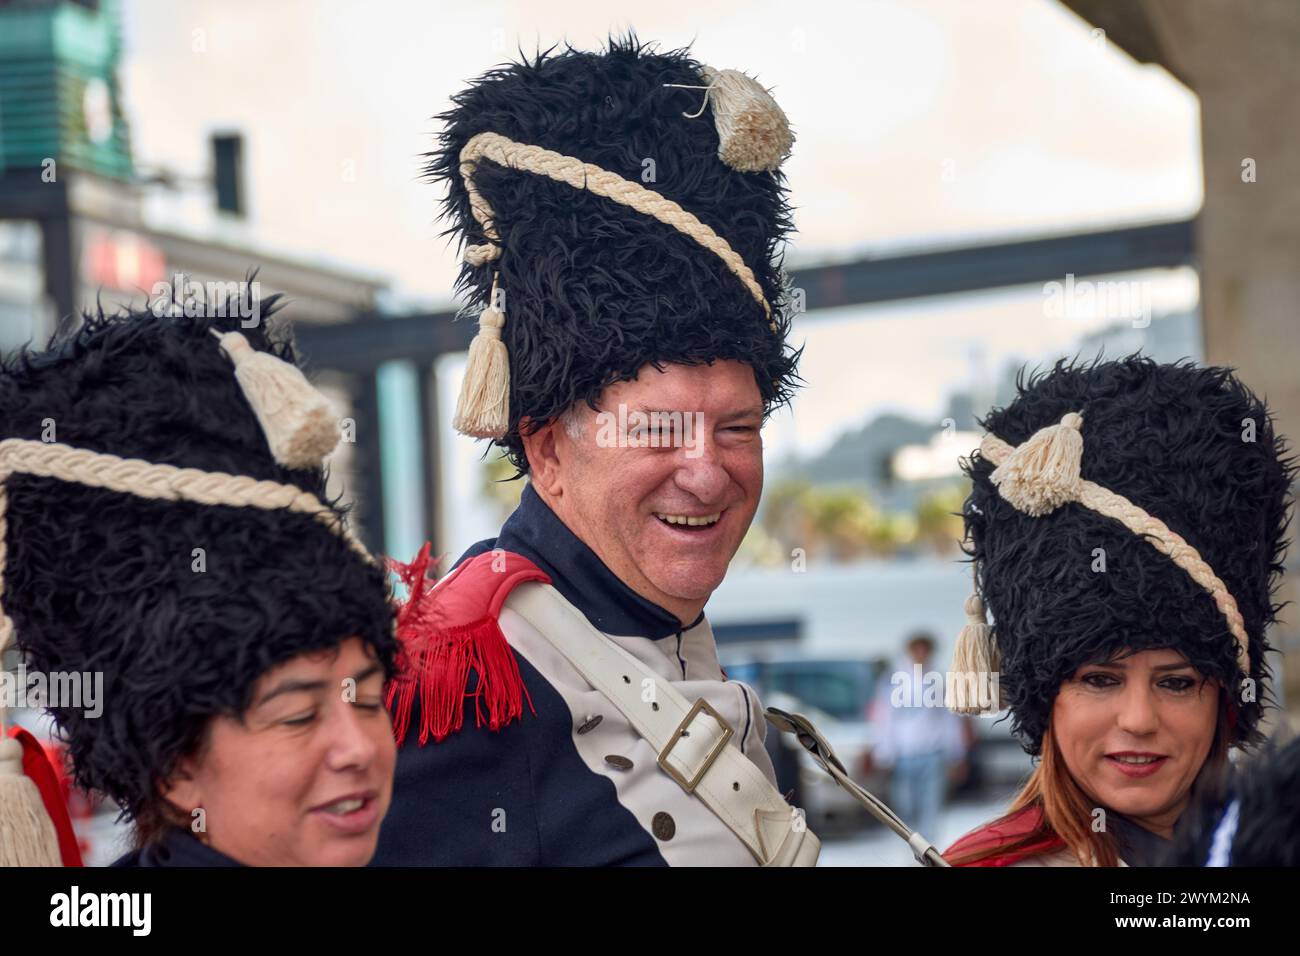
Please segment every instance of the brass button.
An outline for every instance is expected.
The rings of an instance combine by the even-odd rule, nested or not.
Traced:
[[[613,768],[624,771],[631,770],[635,764],[629,759],[620,755],[607,755],[604,759],[606,763]]]
[[[596,715],[589,718],[577,728],[576,733],[580,735],[588,733],[601,723],[603,718],[602,715]]]
[[[672,839],[675,834],[675,823],[671,815],[666,812],[657,812],[652,819],[652,831],[655,837],[660,840],[666,842]]]

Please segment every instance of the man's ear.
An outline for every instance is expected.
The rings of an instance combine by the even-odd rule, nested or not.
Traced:
[[[552,419],[529,434],[530,418],[521,418],[519,426],[520,436],[529,465],[529,479],[538,490],[552,497],[559,497],[563,491],[561,476],[561,457],[567,449],[560,447],[567,436],[563,434],[564,428],[559,418]]]

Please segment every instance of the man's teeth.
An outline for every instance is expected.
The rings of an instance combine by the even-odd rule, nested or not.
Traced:
[[[324,808],[325,812],[341,815],[356,811],[362,807],[365,801],[359,798],[354,798],[339,801]]]
[[[1147,764],[1163,758],[1152,756],[1116,756],[1112,758],[1125,763],[1136,764]]]
[[[693,526],[703,526],[710,525],[718,521],[720,517],[720,513],[704,516],[696,517],[690,516],[656,513],[655,516],[661,520],[671,524],[675,524]]]

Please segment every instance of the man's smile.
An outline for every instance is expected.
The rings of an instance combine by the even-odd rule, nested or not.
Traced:
[[[708,526],[717,522],[721,516],[721,512],[703,515],[693,515],[655,512],[655,517],[671,525],[688,526],[694,527],[699,526]]]

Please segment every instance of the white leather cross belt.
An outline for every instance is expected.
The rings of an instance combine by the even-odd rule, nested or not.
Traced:
[[[656,750],[660,767],[690,794],[701,800],[747,847],[763,866],[815,866],[821,842],[806,826],[802,812],[788,805],[763,772],[730,741],[735,732],[706,700],[688,701],[677,689],[599,631],[548,584],[526,583],[515,588],[504,603],[549,641],[587,681],[622,713],[634,730]],[[652,682],[653,694],[642,692],[647,680]]]

